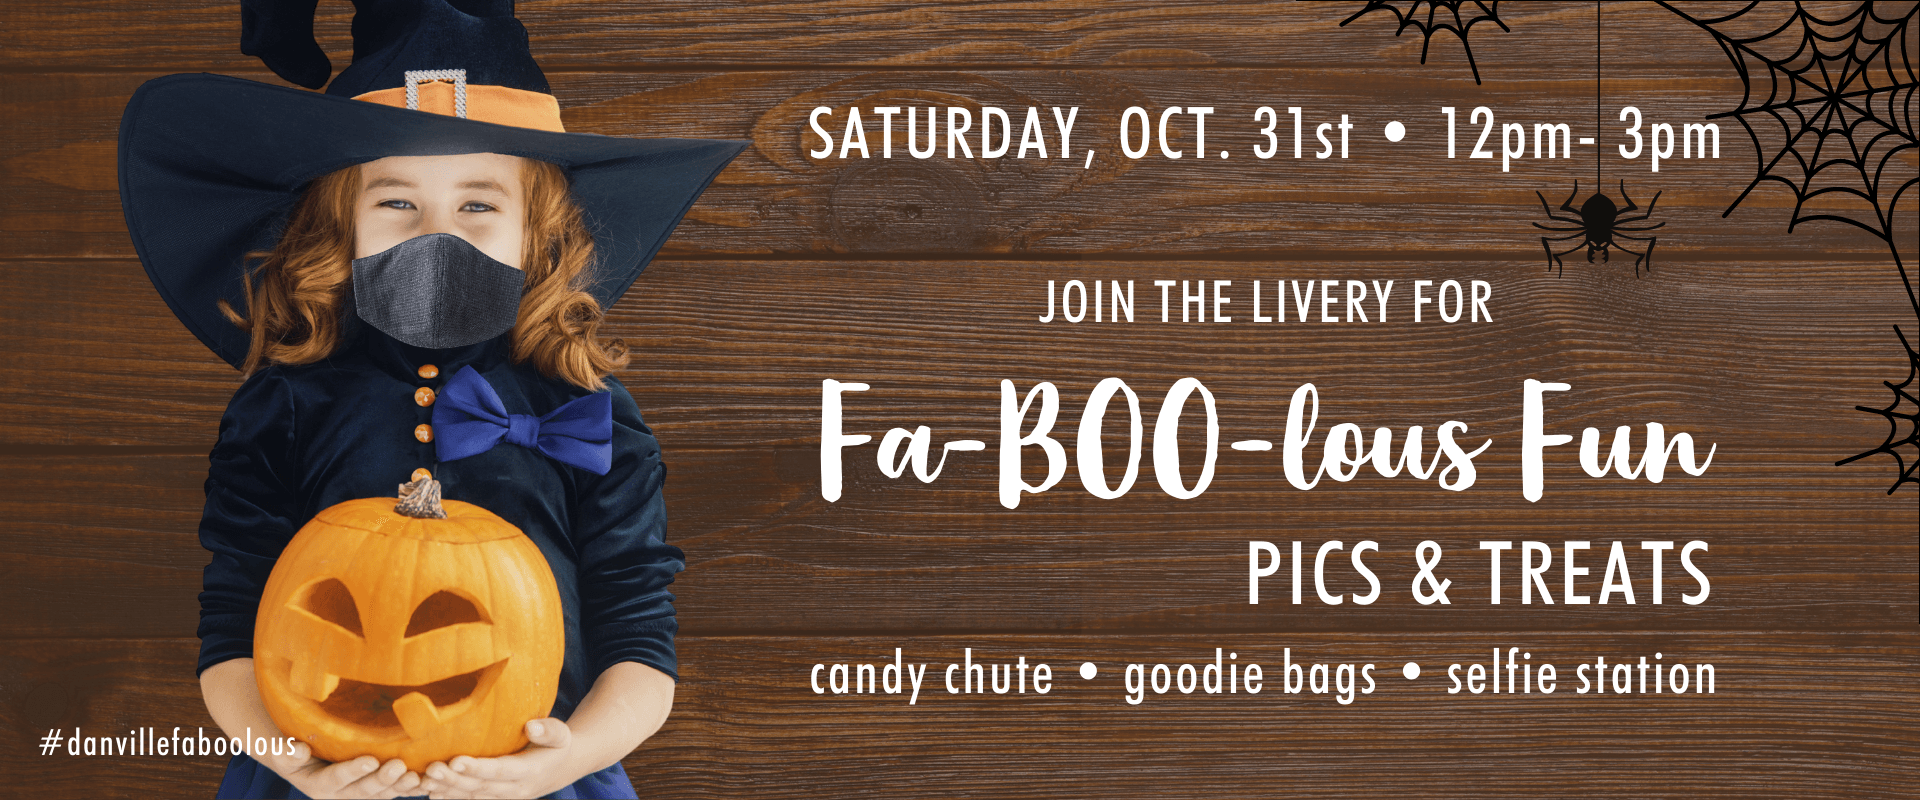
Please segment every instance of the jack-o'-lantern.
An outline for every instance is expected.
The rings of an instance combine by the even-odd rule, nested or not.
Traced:
[[[333,762],[370,754],[383,761],[400,757],[412,771],[460,755],[493,758],[525,747],[524,722],[547,716],[555,699],[564,646],[562,612],[555,581],[541,551],[520,530],[483,508],[458,501],[440,502],[438,483],[425,478],[401,487],[402,500],[376,498],[347,501],[322,511],[297,533],[277,561],[259,607],[255,637],[255,674],[265,707],[282,732],[309,743],[316,757]]]

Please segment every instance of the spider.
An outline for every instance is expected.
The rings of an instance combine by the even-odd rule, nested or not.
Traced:
[[[1595,252],[1599,253],[1603,262],[1607,261],[1610,249],[1618,249],[1635,256],[1636,278],[1643,261],[1650,273],[1652,269],[1651,255],[1658,238],[1632,236],[1622,232],[1645,232],[1665,226],[1663,221],[1642,227],[1631,227],[1621,224],[1648,220],[1660,195],[1658,191],[1643,215],[1631,217],[1620,216],[1640,209],[1627,195],[1623,179],[1619,185],[1627,208],[1621,209],[1602,193],[1596,193],[1576,209],[1571,204],[1578,191],[1578,182],[1560,209],[1580,215],[1576,217],[1557,216],[1542,195],[1536,192],[1549,219],[1560,222],[1571,223],[1572,227],[1545,225],[1535,222],[1534,226],[1544,230],[1570,233],[1559,237],[1540,237],[1549,258],[1549,270],[1557,268],[1564,273],[1563,256],[1575,253],[1585,247],[1588,263],[1593,263]],[[1577,239],[1583,240],[1568,250],[1557,253],[1552,250],[1551,242]],[[1645,253],[1634,252],[1616,239],[1649,242]]]

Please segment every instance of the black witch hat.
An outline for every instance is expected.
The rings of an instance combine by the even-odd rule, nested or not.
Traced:
[[[136,90],[123,115],[119,138],[119,178],[123,208],[133,243],[152,281],[172,310],[205,345],[237,367],[248,352],[248,338],[219,313],[218,299],[244,309],[245,253],[272,248],[302,188],[311,180],[339,169],[389,156],[500,153],[551,162],[565,168],[596,248],[589,291],[605,309],[626,291],[714,177],[749,143],[741,140],[642,139],[563,132],[557,103],[530,52],[526,29],[513,17],[511,0],[355,0],[353,63],[327,86],[331,65],[311,35],[315,0],[247,0],[242,6],[242,51],[259,57],[281,77],[324,94],[212,74],[182,74],[153,79]]]

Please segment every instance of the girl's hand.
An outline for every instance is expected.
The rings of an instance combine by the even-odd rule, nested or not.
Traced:
[[[450,762],[435,762],[428,767],[419,786],[433,798],[528,798],[544,796],[570,784],[574,778],[566,767],[573,734],[566,723],[554,718],[529,721],[525,726],[530,745],[517,753],[496,758],[455,757]]]
[[[310,747],[305,743],[297,743],[290,754],[277,755],[263,754],[257,758],[264,765],[275,771],[303,793],[312,798],[392,798],[415,793],[421,782],[420,774],[407,771],[404,762],[394,758],[382,766],[374,756],[364,756],[338,763],[327,762],[311,756]]]

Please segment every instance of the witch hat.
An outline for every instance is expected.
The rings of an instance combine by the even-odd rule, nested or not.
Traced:
[[[280,76],[319,93],[211,74],[181,74],[154,79],[137,88],[124,112],[119,135],[119,182],[127,228],[148,275],[177,317],[210,349],[237,368],[246,356],[250,340],[218,311],[218,299],[244,309],[246,253],[271,249],[306,183],[329,172],[389,156],[500,153],[550,162],[565,168],[596,249],[588,291],[607,309],[623,295],[714,177],[750,142],[736,140],[613,137],[564,131],[557,103],[530,52],[526,29],[513,17],[511,0],[355,0],[353,63],[326,85],[332,66],[311,35],[315,0],[249,0],[242,5],[242,51],[259,57]]]

